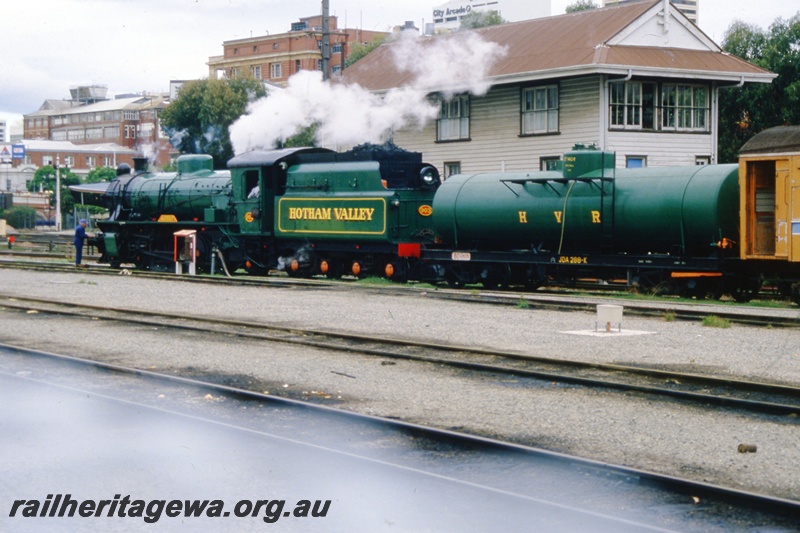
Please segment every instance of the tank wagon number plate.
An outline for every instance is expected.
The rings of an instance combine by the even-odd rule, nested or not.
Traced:
[[[328,234],[351,235],[383,235],[386,231],[386,201],[382,198],[353,198],[349,199],[337,198],[281,198],[278,203],[278,231],[285,233]]]
[[[471,253],[467,252],[452,252],[451,256],[452,260],[457,261],[470,261],[471,259]]]
[[[588,264],[588,258],[583,256],[559,256],[558,263],[563,264]]]

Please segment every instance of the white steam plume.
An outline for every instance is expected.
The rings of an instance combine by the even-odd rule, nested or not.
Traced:
[[[445,98],[461,92],[483,95],[491,86],[486,80],[491,64],[507,51],[495,43],[483,40],[474,32],[463,32],[444,37],[426,39],[404,36],[392,45],[392,55],[398,69],[412,73],[414,81],[408,86],[390,90],[381,97],[355,84],[330,84],[322,81],[322,73],[315,71],[301,71],[290,78],[286,89],[274,92],[250,105],[247,113],[230,127],[230,138],[236,154],[255,149],[270,149],[309,126],[317,125],[317,141],[329,145],[353,145],[366,142],[381,142],[390,130],[411,127],[421,128],[438,114],[438,104],[428,99],[428,92],[441,91]]]

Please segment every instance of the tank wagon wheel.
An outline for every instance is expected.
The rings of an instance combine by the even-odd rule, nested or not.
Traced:
[[[481,271],[480,276],[481,281],[484,287],[489,290],[505,289],[508,287],[510,280],[510,269],[509,265],[503,264],[491,265],[487,266]]]
[[[339,261],[332,259],[326,258],[321,260],[319,266],[320,272],[324,275],[329,279],[340,279],[344,272],[344,267],[341,261]]]
[[[445,280],[450,288],[459,289],[463,288],[465,286],[465,282],[459,273],[448,268],[444,274]]]

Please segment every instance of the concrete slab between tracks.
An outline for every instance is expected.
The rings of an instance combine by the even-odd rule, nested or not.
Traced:
[[[591,329],[592,330],[568,331],[559,332],[565,334],[608,338],[617,337],[636,336],[643,335],[656,334],[656,332],[636,330],[619,330],[613,329],[610,332]]]

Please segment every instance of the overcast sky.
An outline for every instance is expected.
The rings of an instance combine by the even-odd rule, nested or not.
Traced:
[[[208,57],[222,54],[222,41],[288,31],[292,21],[321,12],[321,0],[124,0],[12,0],[0,12],[0,119],[6,119],[11,127],[20,121],[22,114],[36,111],[46,98],[67,99],[70,86],[85,84],[107,84],[110,95],[146,91],[167,91],[171,80],[206,78]],[[330,13],[339,17],[339,26],[384,31],[407,20],[414,21],[418,27],[432,19],[432,7],[443,4],[447,0],[330,0]],[[778,17],[788,19],[798,11],[795,0],[700,0],[700,27],[715,41],[720,42],[725,31],[736,18],[766,29]],[[552,0],[551,15],[564,14],[564,7],[575,0]]]

